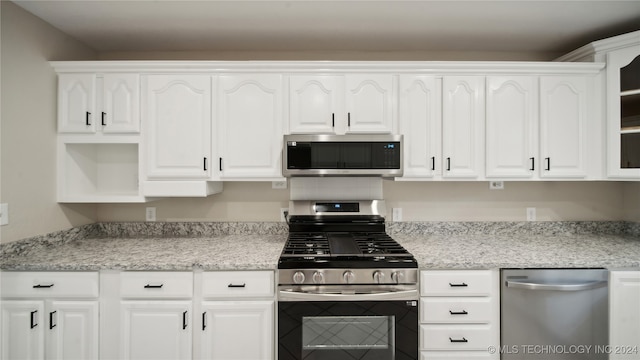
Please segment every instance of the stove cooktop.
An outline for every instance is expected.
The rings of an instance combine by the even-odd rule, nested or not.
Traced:
[[[404,248],[384,232],[291,232],[279,260],[278,268],[283,269],[306,268],[417,268],[417,263],[414,257]]]

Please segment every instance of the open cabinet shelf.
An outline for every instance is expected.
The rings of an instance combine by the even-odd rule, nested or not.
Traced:
[[[59,169],[58,180],[58,202],[80,202],[95,203],[118,202],[144,202],[145,198],[141,195],[139,183],[139,151],[137,143],[71,143],[60,141],[58,152]]]

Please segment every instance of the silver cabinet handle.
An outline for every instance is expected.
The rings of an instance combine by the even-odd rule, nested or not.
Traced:
[[[600,281],[595,281],[575,283],[556,284],[556,283],[531,282],[511,281],[506,281],[506,286],[512,288],[516,288],[528,290],[541,290],[564,291],[581,291],[594,289],[607,286],[608,281],[604,280]]]

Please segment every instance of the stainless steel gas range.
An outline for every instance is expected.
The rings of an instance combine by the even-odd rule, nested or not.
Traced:
[[[359,359],[364,360],[418,359],[418,303],[417,264],[415,258],[385,232],[384,202],[377,200],[362,201],[294,201],[290,202],[289,237],[280,257],[278,267],[279,278],[278,313],[279,360],[302,359],[325,360]]]

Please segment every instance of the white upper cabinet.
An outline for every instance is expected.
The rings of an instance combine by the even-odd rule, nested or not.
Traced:
[[[315,76],[297,75],[293,75],[289,77],[289,105],[290,133],[295,134],[326,133],[334,133],[336,124],[336,115],[341,118],[344,113],[344,98],[343,94],[344,82],[343,77],[328,75],[324,76],[320,75]]]
[[[540,80],[540,154],[542,159],[540,176],[544,178],[583,178],[587,176],[587,152],[586,141],[588,118],[587,78],[583,76],[543,76]]]
[[[443,152],[443,177],[450,178],[475,179],[483,176],[484,154],[483,142],[484,132],[485,102],[485,78],[481,76],[444,76],[443,81],[443,109],[442,130]]]
[[[145,131],[145,136],[147,143],[146,170],[148,179],[205,179],[209,178],[211,154],[211,77],[204,75],[148,75],[143,84],[143,92],[145,99],[143,114],[146,126]]]
[[[59,74],[58,132],[63,133],[93,133],[98,132],[119,134],[128,133],[136,133],[140,132],[139,95],[139,74],[126,74],[111,73],[103,75],[89,74]]]
[[[606,63],[606,79],[596,87],[596,92],[605,103],[604,110],[596,113],[606,119],[606,124],[598,133],[603,135],[604,143],[599,151],[605,150],[606,176],[611,179],[640,179],[640,30],[593,42],[557,59],[563,61],[599,62]]]
[[[347,75],[293,75],[289,77],[289,133],[332,133],[336,134],[357,133],[395,133],[394,105],[396,101],[395,82],[393,74],[349,74]]]
[[[609,143],[608,152],[608,173],[611,178],[629,178],[640,179],[640,45],[610,52],[607,57],[607,71],[608,139]],[[640,43],[640,35],[638,35],[638,43]]]
[[[60,74],[58,81],[58,131],[69,133],[91,133],[95,132],[97,119],[98,119],[95,108],[96,88],[96,74]]]
[[[404,135],[404,173],[402,179],[414,179],[431,178],[442,172],[441,161],[441,80],[433,76],[419,75],[401,75],[399,82],[400,86],[399,103],[399,133]]]
[[[267,74],[241,74],[237,75],[222,75],[218,77],[218,84],[216,92],[217,124],[217,141],[218,157],[216,166],[220,179],[229,180],[235,179],[244,180],[268,180],[281,178],[281,155],[283,130],[282,125],[282,76]]]
[[[487,98],[486,103],[486,178],[531,178],[534,174],[537,159],[537,110],[538,106],[537,95],[537,76],[491,76],[486,79]]]
[[[394,133],[394,110],[393,106],[396,101],[396,95],[393,76],[385,74],[354,74],[346,76],[346,100],[347,124],[346,133]]]
[[[103,78],[103,84],[102,109],[100,116],[102,131],[106,133],[138,133],[140,129],[139,111],[140,103],[139,90],[140,82],[138,74],[105,74]]]

